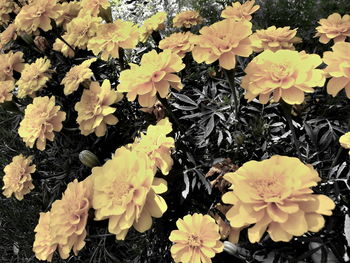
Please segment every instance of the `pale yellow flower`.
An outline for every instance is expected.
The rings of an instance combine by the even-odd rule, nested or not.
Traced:
[[[0,81],[10,80],[14,80],[13,75],[13,71],[21,72],[24,68],[24,64],[23,53],[19,51],[14,53],[15,52],[11,51],[8,53],[4,54],[0,54]]]
[[[165,28],[165,22],[167,17],[167,13],[165,12],[159,12],[144,21],[143,25],[139,28],[140,37],[140,41],[142,42],[146,42],[148,38],[154,31],[158,31],[166,29]]]
[[[66,29],[66,25],[73,19],[77,17],[81,9],[81,2],[75,1],[71,1],[73,2],[65,2],[61,4],[59,4],[60,9],[59,11],[59,15],[55,21],[57,25],[62,25],[64,29]]]
[[[236,21],[240,21],[245,20],[250,21],[252,18],[252,14],[257,11],[260,7],[261,6],[257,5],[254,6],[255,2],[255,0],[251,0],[253,1],[246,1],[245,3],[241,4],[241,3],[237,1],[232,3],[232,6],[227,6],[222,12],[221,17],[226,18],[232,19]]]
[[[100,8],[104,8],[105,9],[109,7],[110,5],[109,1],[107,0],[83,0],[81,1],[82,11],[84,13],[88,13],[92,15],[92,16],[96,16],[99,14],[100,10]]]
[[[7,44],[12,40],[15,40],[17,38],[16,29],[17,31],[15,24],[13,23],[9,25],[8,26],[0,35],[0,49],[4,49]]]
[[[5,102],[6,101],[11,101],[13,96],[11,92],[14,90],[15,86],[13,81],[12,80],[9,80],[5,81],[0,81],[0,104]]]
[[[201,17],[197,11],[191,10],[187,10],[189,11],[184,11],[176,15],[173,19],[173,26],[179,28],[183,28],[181,27],[187,28],[191,28],[191,27],[202,23],[203,22],[203,18]]]
[[[174,33],[160,41],[159,44],[159,48],[163,50],[169,49],[173,53],[178,54],[182,59],[185,55],[185,54],[192,51],[194,47],[194,43],[192,43],[191,38],[195,35],[190,32],[186,32],[184,33],[180,32],[178,33]]]
[[[337,13],[333,13],[326,19],[321,19],[317,22],[321,25],[317,27],[316,28],[317,32],[315,36],[315,37],[319,37],[319,41],[324,44],[327,44],[332,38],[334,41],[334,43],[341,42],[345,41],[348,36],[350,36],[350,15],[347,14],[342,17]]]

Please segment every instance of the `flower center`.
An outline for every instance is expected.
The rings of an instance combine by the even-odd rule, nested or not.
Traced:
[[[190,234],[188,237],[188,244],[189,246],[195,248],[193,247],[197,247],[201,246],[201,240],[198,235],[194,234]]]
[[[111,195],[111,197],[116,204],[121,205],[126,196],[127,196],[132,188],[132,186],[131,184],[126,182],[122,182],[118,181],[113,184]]]
[[[283,190],[278,178],[272,177],[268,178],[266,178],[254,181],[255,182],[250,185],[253,187],[257,190],[258,194],[263,200],[267,201],[267,199],[276,198],[280,199],[282,190]]]
[[[285,79],[286,77],[290,76],[291,72],[290,68],[288,66],[284,65],[275,65],[277,66],[273,66],[272,69],[271,76],[272,80],[276,81],[280,81]]]

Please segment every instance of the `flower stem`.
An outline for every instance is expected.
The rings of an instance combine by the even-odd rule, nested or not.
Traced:
[[[121,71],[125,70],[127,67],[125,65],[124,54],[124,50],[123,48],[119,48],[119,62]]]
[[[157,99],[162,103],[165,108],[168,115],[172,121],[173,122],[174,122],[178,129],[179,130],[184,133],[184,131],[181,126],[179,121],[172,111],[168,102],[166,98],[161,98],[157,92]]]
[[[238,100],[235,83],[235,73],[234,69],[228,70],[224,69],[224,73],[227,81],[228,82],[231,89],[231,93],[234,100],[235,116],[236,119],[238,119],[239,102]]]

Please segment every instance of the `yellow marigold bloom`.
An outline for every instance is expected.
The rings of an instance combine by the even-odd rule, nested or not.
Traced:
[[[315,36],[315,37],[319,37],[319,41],[324,44],[327,44],[332,38],[334,41],[334,43],[345,41],[345,40],[349,35],[350,37],[350,15],[346,14],[342,18],[341,15],[337,13],[333,13],[326,19],[321,19],[317,22],[321,25],[317,27],[316,28],[317,32]]]
[[[51,226],[51,215],[50,211],[45,213],[40,213],[39,221],[37,225],[34,230],[34,232],[36,232],[35,236],[35,240],[33,246],[33,252],[34,252],[37,259],[42,260],[46,260],[50,262],[52,261],[53,254],[55,251],[57,247],[57,243],[53,243],[54,234],[51,229],[50,224]]]
[[[93,73],[90,68],[89,68],[92,63],[96,61],[96,58],[91,58],[93,59],[85,60],[82,64],[75,66],[73,66],[61,81],[61,85],[64,85],[64,95],[68,95],[72,93],[78,89],[80,84],[85,81],[90,79],[93,75]]]
[[[139,31],[137,27],[131,22],[124,21],[119,19],[113,23],[101,24],[98,28],[97,33],[95,37],[89,40],[87,48],[97,55],[102,51],[101,58],[104,60],[108,60],[109,56],[112,56],[114,58],[119,58],[119,48],[130,49],[135,48],[138,42],[139,35]]]
[[[11,101],[13,96],[11,92],[12,91],[14,90],[15,86],[13,81],[11,80],[7,80],[9,81],[0,81],[0,103],[4,103],[6,101]]]
[[[77,121],[79,125],[79,129],[81,130],[81,134],[88,135],[94,132],[96,136],[100,137],[105,135],[107,129],[107,125],[114,125],[119,121],[113,114],[117,109],[110,106],[118,101],[119,97],[117,92],[111,88],[109,80],[104,80],[101,87],[98,82],[92,82],[89,89],[84,90],[81,100],[75,105],[75,109],[78,113]]]
[[[157,99],[156,94],[159,93],[160,97],[165,98],[169,93],[170,86],[180,91],[182,88],[181,79],[173,73],[181,71],[185,66],[182,62],[181,58],[177,55],[172,53],[170,50],[166,50],[158,54],[155,50],[153,50],[143,55],[140,66],[131,63],[131,69],[122,71],[119,80],[120,83],[116,89],[120,92],[128,92],[127,97],[129,101],[134,101],[138,94],[138,100],[141,106],[146,107],[150,107],[154,105]]]
[[[4,190],[3,193],[9,199],[13,194],[18,200],[22,200],[24,195],[29,193],[34,187],[32,181],[31,174],[35,172],[37,166],[33,165],[30,165],[32,161],[32,156],[26,158],[21,154],[14,157],[13,158],[11,163],[5,166],[4,171],[5,174],[3,178],[4,185],[2,189]]]
[[[160,41],[159,44],[159,48],[163,50],[170,49],[173,53],[177,54],[182,58],[184,57],[187,52],[191,52],[194,48],[194,44],[189,40],[195,35],[190,32],[186,32],[184,33],[180,32],[178,33],[174,33]]]
[[[41,151],[45,149],[46,145],[46,139],[53,141],[54,137],[54,131],[58,132],[63,128],[62,121],[64,121],[66,117],[66,113],[62,111],[59,111],[61,107],[59,106],[55,106],[55,97],[53,96],[50,98],[46,96],[44,97],[38,97],[34,98],[33,103],[28,105],[25,111],[24,119],[21,121],[20,126],[18,130],[19,135],[23,140],[26,144],[27,147],[33,148],[35,141],[36,143],[36,147]]]
[[[173,19],[173,26],[178,28],[182,28],[182,27],[186,28],[190,28],[193,26],[195,26],[202,23],[203,22],[203,18],[201,17],[197,11],[189,10],[188,11],[184,11],[176,15]]]
[[[346,133],[339,138],[339,142],[342,147],[346,149],[350,149],[350,132],[348,132]],[[350,156],[350,152],[349,150],[349,154]]]
[[[260,7],[261,6],[257,5],[254,6],[255,2],[255,0],[251,0],[253,1],[246,1],[246,2],[242,4],[239,2],[234,2],[233,1],[232,6],[227,6],[222,12],[220,17],[232,19],[236,21],[246,20],[249,21],[252,19],[252,14],[257,11]]]
[[[124,239],[130,227],[133,226],[138,232],[143,232],[149,229],[152,223],[152,217],[161,217],[166,210],[167,206],[163,198],[157,195],[167,190],[167,185],[165,180],[158,178],[154,178],[154,171],[147,155],[137,152],[130,151],[124,147],[117,150],[111,160],[109,160],[101,167],[96,167],[92,169],[92,176],[94,180],[93,207],[95,210],[95,220],[100,220],[109,219],[108,231],[115,234],[117,239],[122,240]]]
[[[192,215],[187,215],[182,219],[178,219],[176,223],[178,229],[171,232],[169,239],[174,243],[171,248],[171,254],[175,262],[192,263],[209,263],[216,253],[222,252],[224,246],[220,239],[219,228],[214,219],[208,215],[204,215],[196,213]]]
[[[324,52],[323,56],[323,60],[328,66],[323,70],[327,73],[332,77],[329,81],[327,85],[327,92],[334,97],[344,88],[347,96],[350,100],[350,43],[344,42],[337,42],[332,48],[333,51],[328,51]]]
[[[11,40],[15,40],[17,37],[16,30],[17,30],[15,25],[16,24],[12,23],[0,34],[0,49],[4,49],[4,48]]]
[[[167,13],[165,12],[159,12],[144,21],[144,23],[139,29],[140,37],[140,41],[144,43],[145,42],[146,42],[148,38],[153,32],[154,31],[164,30],[165,28],[165,22],[167,17]]]
[[[280,28],[276,28],[274,25],[264,30],[257,30],[256,33],[252,34],[250,38],[254,52],[260,52],[264,50],[268,50],[275,51],[281,49],[296,50],[293,44],[302,42],[300,37],[296,37],[297,29],[293,29],[291,30],[289,26]]]
[[[10,20],[10,18],[9,14],[13,12],[15,8],[15,4],[14,1],[6,0],[0,0],[0,25],[7,25]]]
[[[219,65],[225,69],[234,69],[236,62],[236,55],[247,57],[252,53],[251,43],[249,37],[252,33],[252,25],[249,21],[236,22],[231,19],[226,19],[215,23],[210,26],[205,26],[199,31],[201,35],[192,38],[192,40],[195,45],[194,49],[192,50],[192,54],[195,61],[199,63],[205,62],[206,64],[210,64],[219,59]]]
[[[81,9],[81,2],[75,1],[71,1],[73,2],[65,2],[61,4],[58,4],[60,8],[59,15],[57,19],[55,21],[57,25],[62,25],[64,29],[66,29],[66,25],[73,19],[77,17]]]
[[[52,29],[51,23],[51,19],[56,19],[59,15],[59,7],[57,4],[57,0],[36,0],[29,4],[22,7],[15,20],[15,24],[18,30],[26,32],[27,34],[31,34],[36,31],[40,27],[43,31],[47,31]]]
[[[82,12],[91,14],[92,16],[96,16],[99,14],[100,10],[100,8],[104,8],[105,9],[109,7],[110,5],[109,1],[107,0],[82,0],[81,5],[83,8]]]
[[[273,94],[273,101],[278,102],[282,98],[287,104],[301,104],[304,100],[304,92],[310,93],[314,92],[313,87],[320,86],[324,86],[325,78],[322,70],[315,68],[322,63],[321,58],[315,54],[308,55],[304,52],[300,52],[288,50],[279,50],[275,52],[266,50],[251,61],[245,69],[246,74],[242,79],[242,87],[247,90],[245,97],[248,101],[252,101],[255,97],[259,96],[259,101],[265,105],[270,99],[270,95]]]
[[[35,95],[35,92],[39,90],[45,86],[47,81],[50,79],[51,75],[49,69],[51,65],[50,61],[46,58],[38,58],[34,63],[30,64],[25,64],[25,65],[20,78],[16,83],[19,88],[18,91],[18,97],[23,98],[27,96],[27,95],[31,96]]]
[[[74,50],[73,50],[61,40],[57,38],[56,39],[53,45],[53,50],[61,52],[64,56],[72,58],[75,54]],[[66,35],[64,35],[63,37],[65,40]]]
[[[14,80],[13,75],[13,70],[20,72],[24,69],[24,64],[23,53],[21,52],[17,52],[13,53],[11,50],[9,53],[5,54],[0,54],[0,81],[10,80]]]
[[[222,199],[225,203],[234,205],[226,214],[226,218],[229,220],[232,227],[239,227],[255,225],[248,229],[248,237],[251,243],[259,242],[266,229],[272,240],[276,242],[281,241],[287,242],[291,240],[293,236],[300,236],[309,231],[313,232],[317,232],[324,226],[325,221],[322,215],[331,215],[335,205],[331,199],[324,195],[314,194],[310,187],[316,186],[320,179],[316,170],[310,165],[305,165],[298,158],[274,155],[269,159],[261,161],[250,161],[246,163],[234,173],[227,173],[223,177],[232,184],[231,190],[223,195]]]

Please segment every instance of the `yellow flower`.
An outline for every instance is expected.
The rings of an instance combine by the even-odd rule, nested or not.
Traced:
[[[20,78],[16,83],[19,88],[18,91],[18,97],[23,98],[27,96],[27,95],[31,96],[35,95],[35,92],[39,90],[45,86],[47,81],[49,80],[51,75],[49,69],[51,65],[50,61],[46,58],[38,58],[34,63],[30,64],[25,64],[25,65]]]
[[[109,160],[101,167],[96,167],[92,169],[92,175],[94,179],[93,207],[95,210],[95,220],[100,220],[109,219],[108,231],[115,234],[117,239],[123,240],[127,234],[128,230],[132,225],[138,232],[143,232],[149,229],[152,223],[152,217],[161,217],[166,210],[167,206],[163,198],[157,195],[167,190],[167,185],[165,180],[158,178],[154,178],[154,171],[147,155],[137,152],[130,151],[124,147],[117,150],[111,160]]]
[[[20,72],[24,69],[24,64],[23,53],[21,52],[17,52],[13,53],[11,50],[9,53],[5,54],[0,54],[0,81],[10,80],[14,80],[13,75],[13,70]]]
[[[322,63],[321,58],[315,54],[308,55],[304,52],[300,52],[288,50],[279,50],[275,52],[266,50],[251,61],[245,69],[246,74],[242,79],[242,87],[247,90],[245,97],[248,101],[252,101],[255,97],[259,96],[259,101],[265,105],[270,99],[270,95],[273,94],[273,101],[278,102],[282,98],[287,104],[301,104],[304,100],[304,92],[310,93],[314,92],[313,87],[320,86],[324,86],[325,78],[322,70],[315,68]]]
[[[167,13],[165,12],[159,12],[144,21],[144,23],[139,29],[140,37],[140,41],[144,43],[145,42],[146,42],[148,38],[153,32],[154,31],[164,30],[165,28],[165,21],[167,17]]]
[[[7,25],[10,20],[10,16],[9,14],[13,12],[15,8],[15,4],[14,1],[4,0],[0,0],[0,25]]]
[[[3,178],[4,185],[2,189],[4,190],[3,193],[9,199],[13,193],[18,200],[22,200],[24,195],[29,193],[34,187],[32,181],[31,174],[35,172],[37,166],[33,165],[30,165],[32,161],[32,156],[26,158],[21,154],[14,157],[13,158],[11,163],[5,166],[4,171],[5,174]]]
[[[57,37],[53,45],[53,50],[61,52],[64,56],[71,58],[74,57],[75,53],[74,50],[73,50],[61,40],[58,38]],[[67,36],[65,35],[62,37],[64,38]]]
[[[101,87],[98,82],[92,82],[89,89],[84,90],[81,100],[75,105],[75,109],[78,113],[77,121],[82,134],[84,135],[88,135],[94,132],[96,136],[100,137],[105,135],[107,129],[107,125],[114,125],[119,121],[113,114],[117,109],[109,106],[117,102],[120,98],[115,90],[111,89],[110,82],[109,80],[104,80]]]
[[[113,23],[101,24],[98,28],[97,33],[95,37],[89,40],[87,48],[97,55],[102,51],[101,58],[104,60],[108,60],[109,56],[112,56],[114,58],[119,58],[119,48],[130,49],[135,48],[138,42],[139,34],[138,28],[131,22],[128,22],[119,19]]]
[[[172,53],[170,50],[166,50],[158,54],[155,50],[153,50],[143,55],[140,66],[130,63],[131,69],[122,71],[119,80],[120,83],[116,89],[120,92],[128,92],[127,97],[129,101],[134,101],[138,94],[138,100],[141,106],[146,107],[152,107],[155,103],[157,99],[156,94],[159,93],[160,97],[165,98],[169,93],[170,86],[180,91],[182,88],[181,79],[173,73],[181,71],[185,66],[182,62],[181,58],[177,55]]]
[[[284,49],[295,50],[295,48],[293,44],[302,42],[300,37],[296,37],[297,29],[290,30],[289,25],[288,27],[276,28],[274,25],[264,30],[258,30],[250,36],[251,44],[252,42],[252,47],[255,52],[260,52],[266,50],[276,51],[280,49]]]
[[[57,0],[36,0],[29,4],[22,7],[21,11],[17,15],[15,20],[15,24],[18,30],[26,32],[27,34],[31,34],[36,31],[40,28],[44,31],[47,31],[52,29],[51,23],[51,19],[56,19],[59,15],[59,7],[57,4]]]
[[[61,85],[64,85],[64,95],[68,95],[72,93],[78,89],[80,84],[85,81],[90,79],[93,75],[93,73],[90,68],[89,68],[92,63],[96,61],[96,57],[91,59],[85,60],[82,64],[74,66],[66,73],[65,77],[61,80]]]
[[[348,132],[346,133],[339,138],[339,142],[342,147],[346,149],[350,149],[350,132]],[[349,150],[349,154],[350,156],[350,152]]]
[[[317,32],[315,36],[315,37],[319,37],[319,41],[324,44],[327,44],[332,38],[334,41],[334,43],[345,41],[346,37],[350,36],[350,15],[347,14],[342,17],[337,13],[333,13],[326,19],[321,19],[317,22],[321,25],[317,27],[316,28]]]
[[[71,2],[65,2],[61,4],[58,4],[60,8],[59,15],[57,19],[55,21],[57,25],[62,25],[64,29],[66,29],[66,25],[73,19],[77,17],[81,9],[81,2],[73,1]]]
[[[203,22],[203,18],[201,17],[197,11],[189,10],[188,11],[184,11],[176,15],[173,19],[173,26],[178,28],[182,28],[182,27],[186,28],[190,28],[193,26],[195,26],[202,23]]]
[[[222,12],[221,17],[226,18],[232,19],[236,21],[240,21],[244,20],[249,21],[252,19],[252,14],[257,11],[260,7],[261,6],[257,5],[254,6],[255,2],[255,0],[251,0],[253,1],[246,1],[245,3],[241,4],[240,2],[236,2],[232,3],[232,6],[227,6]]]
[[[12,95],[11,91],[13,91],[15,87],[14,82],[12,80],[8,80],[6,81],[0,81],[0,103],[4,103],[6,101],[11,101],[12,99]]]
[[[15,24],[13,23],[9,25],[8,26],[0,35],[0,49],[4,49],[7,44],[12,40],[15,40],[17,38],[16,29],[17,31]]]
[[[205,62],[206,64],[210,64],[219,59],[219,65],[225,69],[234,69],[236,62],[236,55],[247,57],[252,53],[251,43],[249,37],[252,32],[252,24],[246,21],[240,22],[236,22],[231,19],[227,19],[215,23],[210,26],[205,26],[199,31],[201,35],[191,38],[195,45],[192,54],[195,61],[199,63]]]
[[[324,52],[323,56],[323,60],[328,66],[323,70],[327,73],[332,77],[329,81],[327,85],[327,92],[334,97],[344,88],[347,96],[350,100],[350,43],[344,42],[339,42],[334,44],[331,51]]]
[[[88,13],[95,17],[99,14],[100,10],[100,8],[104,8],[105,9],[109,7],[110,5],[109,1],[107,0],[82,0],[81,5],[83,8],[82,12],[84,13]]]
[[[226,213],[226,218],[229,220],[232,227],[243,227],[253,225],[248,231],[248,237],[251,243],[259,242],[266,229],[272,240],[276,242],[281,241],[287,242],[291,240],[293,236],[300,236],[309,231],[313,232],[317,232],[324,226],[325,221],[322,215],[331,215],[335,205],[331,199],[324,195],[314,194],[310,187],[316,186],[320,179],[316,170],[310,165],[305,165],[298,158],[274,155],[269,159],[261,161],[250,161],[246,163],[235,172],[225,174],[223,177],[233,185],[229,188],[232,190],[224,194],[222,198],[223,202],[234,206]]]
[[[53,131],[59,132],[62,128],[62,121],[64,121],[66,117],[66,113],[62,111],[59,111],[61,107],[59,106],[55,106],[55,97],[53,96],[50,98],[46,96],[44,97],[38,97],[34,98],[33,103],[27,106],[25,113],[24,118],[21,122],[18,131],[19,135],[23,140],[26,144],[27,147],[33,148],[35,141],[36,143],[36,147],[41,151],[45,149],[46,145],[46,139],[53,141],[54,137]]]
[[[182,219],[178,219],[176,223],[178,230],[173,230],[168,238],[174,243],[171,248],[171,254],[175,262],[192,263],[209,263],[216,253],[219,253],[223,251],[223,244],[220,240],[219,228],[214,219],[208,215],[204,215],[196,213],[192,215],[187,215]]]
[[[174,33],[160,41],[159,44],[159,48],[163,50],[169,49],[174,53],[178,55],[182,58],[184,57],[187,52],[191,52],[193,50],[194,44],[189,40],[195,35],[190,32],[186,32],[184,33],[180,32],[178,33]]]
[[[35,236],[35,240],[33,246],[33,252],[34,252],[37,259],[42,260],[46,260],[50,262],[52,261],[53,254],[55,251],[57,247],[57,243],[53,243],[54,234],[52,233],[50,225],[51,221],[51,216],[50,212],[45,212],[47,213],[40,213],[39,221],[36,227],[35,226],[34,232],[36,232]]]

